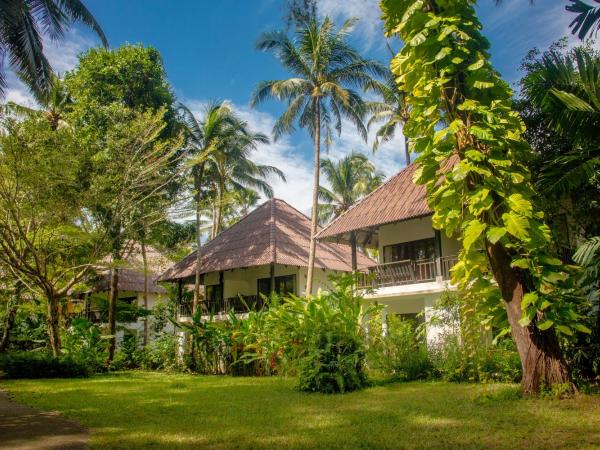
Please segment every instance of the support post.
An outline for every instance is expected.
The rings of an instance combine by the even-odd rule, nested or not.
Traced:
[[[441,234],[439,230],[434,230],[435,246],[435,262],[436,278],[436,282],[441,283],[443,282],[444,275],[442,271],[441,256],[442,258],[441,238]]]
[[[357,272],[357,241],[356,234],[353,230],[350,235],[351,251],[351,267],[353,272]]]
[[[270,295],[272,295],[275,291],[275,264],[272,262],[270,265]]]

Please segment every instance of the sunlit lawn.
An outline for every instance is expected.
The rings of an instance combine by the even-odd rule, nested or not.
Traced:
[[[134,372],[99,376],[82,380],[36,380],[6,381],[1,384],[20,401],[45,410],[56,410],[92,429],[92,448],[364,448],[560,448],[600,448],[600,396],[581,396],[570,400],[520,399],[515,395],[517,387],[509,385],[480,385],[433,383],[392,384],[343,395],[304,394],[295,390],[293,381],[279,378],[243,378],[172,375]]]

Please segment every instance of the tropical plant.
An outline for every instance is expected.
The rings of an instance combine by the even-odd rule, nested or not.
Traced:
[[[583,40],[594,32],[594,28],[596,35],[600,27],[600,6],[595,7],[582,0],[568,0],[571,4],[565,6],[566,11],[576,14],[576,16],[570,24],[571,32],[578,35],[579,39]],[[600,4],[600,0],[592,0],[595,4]]]
[[[489,62],[488,41],[482,36],[472,0],[445,2],[438,0],[383,0],[382,5],[388,34],[400,37],[406,44],[392,62],[392,70],[402,91],[406,92],[411,115],[403,130],[411,138],[419,167],[415,175],[415,182],[426,185],[429,204],[433,211],[433,226],[459,238],[463,247],[452,278],[470,297],[472,306],[490,311],[501,303],[484,304],[499,289],[523,368],[522,386],[525,393],[536,393],[545,385],[569,385],[571,379],[559,346],[558,334],[572,335],[578,331],[588,332],[577,309],[583,300],[574,284],[573,268],[565,265],[551,254],[551,236],[543,215],[535,206],[536,193],[530,181],[530,174],[524,163],[531,150],[522,137],[523,125],[518,115],[512,111],[512,93]]]
[[[366,156],[360,153],[353,152],[340,160],[322,159],[321,164],[321,170],[331,188],[327,188],[323,186],[320,187],[319,222],[323,224],[340,215],[347,210],[362,197],[381,185],[383,178],[383,174],[378,172]]]
[[[263,81],[258,85],[251,98],[251,105],[256,106],[270,97],[287,102],[287,111],[274,123],[273,134],[276,140],[284,134],[294,131],[296,121],[301,128],[306,128],[314,141],[314,174],[311,228],[306,294],[310,294],[312,290],[318,219],[318,211],[321,133],[324,132],[325,143],[328,147],[333,137],[333,129],[341,133],[343,118],[349,120],[366,141],[367,131],[363,121],[366,111],[365,102],[353,88],[363,88],[371,81],[373,76],[383,76],[385,71],[379,63],[365,59],[346,42],[355,20],[347,20],[338,30],[329,18],[319,21],[315,16],[310,18],[297,29],[293,39],[282,32],[267,32],[260,36],[255,46],[260,50],[273,52],[285,68],[295,75],[292,79]]]
[[[243,191],[249,188],[258,190],[269,198],[273,197],[273,191],[271,187],[264,179],[270,175],[275,175],[285,181],[285,176],[280,170],[273,166],[255,164],[250,158],[250,154],[255,150],[258,144],[269,142],[268,138],[261,133],[254,133],[249,130],[246,122],[240,120],[234,116],[236,123],[236,128],[233,133],[226,137],[220,146],[207,157],[207,181],[214,186],[214,197],[213,202],[214,206],[213,229],[212,238],[217,235],[223,230],[223,212],[226,205],[226,196],[227,192]]]
[[[544,113],[545,122],[570,144],[571,149],[558,155],[552,155],[544,161],[538,184],[545,194],[555,197],[569,195],[583,185],[593,189],[600,180],[600,152],[597,145],[600,126],[600,96],[597,91],[600,87],[600,58],[594,50],[584,47],[580,47],[562,54],[558,49],[552,49],[541,56],[530,61],[526,65],[528,72],[521,82],[523,99]]]
[[[48,35],[51,39],[56,40],[62,37],[72,22],[78,21],[90,27],[100,38],[104,46],[108,46],[108,41],[101,28],[93,16],[80,0],[49,0],[40,2],[35,0],[5,0],[0,5],[0,53],[7,58],[10,64],[34,94],[52,90],[53,71],[50,64],[43,52],[42,34]],[[3,66],[0,70],[0,95],[3,95],[6,87],[6,78]]]
[[[53,129],[64,128],[69,126],[65,119],[65,113],[72,100],[64,83],[59,77],[53,74],[46,90],[37,90],[32,91],[36,101],[40,109],[33,108],[13,102],[8,102],[4,108],[9,114],[13,114],[19,117],[41,117],[48,121]]]
[[[4,122],[6,133],[0,136],[0,265],[6,267],[31,289],[45,297],[47,305],[48,337],[51,351],[56,357],[60,352],[59,313],[60,301],[91,272],[92,265],[104,250],[104,241],[98,227],[86,216],[84,209],[89,191],[79,177],[85,161],[77,141],[69,130],[53,130],[47,121],[27,120],[20,122],[9,120]]]
[[[164,219],[168,202],[164,200],[172,198],[176,183],[181,155],[178,128],[173,105],[174,97],[166,77],[160,54],[155,49],[136,45],[126,45],[114,50],[92,49],[80,56],[78,68],[66,75],[65,80],[74,101],[67,118],[82,141],[89,163],[83,176],[89,183],[91,191],[88,208],[96,223],[101,224],[109,242],[111,277],[110,285],[109,334],[115,336],[119,270],[127,241],[133,239],[145,241],[149,226]],[[113,357],[116,344],[113,338],[109,346],[109,361]]]
[[[406,94],[397,88],[395,78],[390,71],[385,77],[383,81],[374,80],[367,85],[366,89],[376,93],[381,97],[381,101],[374,101],[368,102],[368,107],[369,111],[372,115],[367,124],[369,128],[373,125],[380,124],[379,129],[377,130],[373,144],[373,151],[376,151],[380,145],[393,139],[398,127],[403,127],[408,120],[410,112],[406,100]],[[404,134],[405,160],[407,165],[411,163],[409,144],[408,138]]]
[[[179,107],[181,119],[186,131],[186,163],[191,172],[191,189],[193,193],[193,200],[196,219],[195,226],[196,259],[194,293],[194,309],[200,302],[202,215],[206,202],[205,194],[206,186],[206,169],[209,157],[215,153],[222,150],[226,143],[237,134],[242,134],[247,132],[241,121],[236,117],[230,105],[225,102],[211,102],[204,107],[201,119],[196,118],[192,111],[181,103]]]

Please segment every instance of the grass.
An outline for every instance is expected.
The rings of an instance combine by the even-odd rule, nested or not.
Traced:
[[[304,394],[294,390],[294,381],[280,378],[239,378],[128,372],[77,380],[10,380],[1,383],[17,400],[44,410],[56,410],[92,429],[92,448],[310,448],[579,448],[600,448],[600,396],[581,395],[568,400],[520,399],[515,385],[477,385],[434,382],[391,384],[343,395]]]

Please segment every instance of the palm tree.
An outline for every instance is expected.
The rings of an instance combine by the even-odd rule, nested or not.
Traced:
[[[285,176],[280,170],[272,166],[256,164],[248,158],[259,143],[268,143],[269,139],[263,133],[252,133],[248,128],[246,122],[238,121],[239,130],[236,134],[228,137],[218,151],[212,152],[207,161],[208,169],[214,184],[215,192],[215,210],[213,238],[223,230],[223,212],[226,205],[226,192],[244,190],[250,188],[259,190],[270,199],[273,195],[272,188],[264,179],[272,173],[285,181]]]
[[[56,40],[62,37],[72,22],[79,21],[91,28],[100,38],[104,46],[108,46],[108,41],[97,21],[90,12],[80,0],[3,0],[0,4],[0,54],[8,59],[10,65],[33,92],[49,90],[52,80],[52,69],[43,52],[42,34],[48,35],[51,39]],[[0,96],[2,96],[7,85],[4,70],[0,67]]]
[[[564,7],[569,12],[576,14],[576,16],[570,24],[571,32],[578,35],[579,39],[584,40],[586,36],[590,35],[594,29],[596,34],[600,29],[600,6],[595,7],[581,0],[568,0],[571,4]],[[593,0],[596,4],[600,4],[600,0]]]
[[[320,198],[322,202],[319,206],[319,219],[321,223],[325,223],[334,218],[339,216],[365,195],[371,192],[383,182],[383,174],[376,171],[374,166],[365,155],[353,152],[337,162],[325,158],[321,163],[321,168],[331,188],[320,187]],[[356,234],[352,232],[350,238],[352,249],[352,257],[351,266],[353,271],[357,270],[356,251]]]
[[[222,149],[225,142],[233,135],[239,132],[239,121],[234,115],[232,110],[226,102],[211,102],[204,109],[201,120],[198,120],[186,106],[180,104],[181,120],[186,130],[188,159],[187,163],[191,170],[192,188],[194,195],[194,206],[196,218],[195,234],[197,248],[196,253],[195,285],[194,290],[194,309],[199,304],[200,296],[201,255],[202,215],[204,205],[203,186],[206,165],[209,157],[214,153]]]
[[[376,170],[374,166],[365,155],[353,152],[337,162],[330,159],[324,159],[321,163],[321,169],[331,188],[320,187],[319,222],[324,224],[339,216],[365,195],[369,193],[382,184],[384,175]]]
[[[41,109],[32,108],[12,102],[8,102],[5,107],[6,112],[19,116],[26,117],[42,117],[49,122],[53,130],[69,127],[65,119],[66,108],[72,103],[72,99],[63,81],[53,73],[47,90],[34,89],[32,92],[36,101]]]
[[[269,98],[287,101],[287,111],[276,121],[273,131],[275,139],[294,130],[296,121],[301,128],[306,128],[314,141],[314,175],[311,232],[306,292],[309,296],[312,288],[316,243],[315,236],[317,231],[321,132],[325,134],[325,142],[328,147],[332,139],[332,128],[341,133],[342,117],[352,122],[365,141],[368,132],[363,122],[366,111],[365,102],[353,88],[363,88],[376,76],[384,76],[385,70],[379,63],[365,59],[346,42],[354,20],[348,20],[338,30],[329,18],[319,21],[313,16],[296,30],[293,40],[282,32],[268,32],[261,35],[256,45],[259,50],[272,51],[286,69],[295,75],[290,79],[262,81],[257,87],[251,98],[251,105],[255,106]]]
[[[592,50],[584,48],[577,48],[571,54],[563,55],[555,51],[548,52],[536,63],[531,71],[522,81],[523,95],[531,103],[545,113],[548,123],[560,136],[568,139],[571,149],[559,155],[551,155],[540,175],[539,184],[544,193],[557,197],[567,194],[593,179],[598,179],[600,166],[600,152],[597,144],[600,127],[600,57]]]
[[[374,80],[366,86],[367,91],[372,91],[376,93],[381,97],[381,101],[368,102],[368,107],[369,111],[372,115],[368,122],[369,129],[374,124],[383,122],[376,133],[376,135],[373,145],[373,151],[377,150],[380,144],[392,140],[398,127],[403,127],[409,118],[409,110],[406,100],[406,94],[397,87],[393,74],[389,71],[383,81]],[[404,135],[405,153],[405,159],[408,166],[411,162],[408,138]]]

